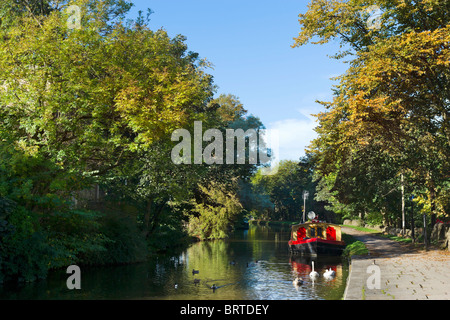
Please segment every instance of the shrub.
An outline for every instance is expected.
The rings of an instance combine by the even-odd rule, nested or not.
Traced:
[[[46,234],[39,227],[36,216],[23,207],[14,205],[14,208],[10,207],[7,215],[8,221],[4,219],[0,220],[0,282],[8,280],[25,281],[30,281],[45,278],[47,274],[49,266],[48,260],[53,256],[54,252],[47,242]]]
[[[342,234],[343,239],[347,245],[342,254],[343,258],[344,257],[350,258],[353,255],[367,255],[369,252],[367,248],[363,242],[356,240],[356,238],[350,235],[346,234]]]
[[[105,244],[105,251],[98,253],[96,259],[86,256],[85,259],[94,264],[122,264],[138,262],[145,260],[147,251],[145,240],[132,217],[116,212],[112,212],[105,215],[101,220],[101,232],[109,240]]]
[[[367,255],[369,252],[367,248],[363,242],[359,241],[356,241],[352,243],[347,245],[343,252],[343,256],[346,257],[350,257],[354,255]]]

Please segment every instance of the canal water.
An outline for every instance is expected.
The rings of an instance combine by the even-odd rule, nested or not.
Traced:
[[[81,267],[81,290],[67,290],[66,281],[69,276],[64,270],[51,272],[47,279],[32,283],[17,285],[0,285],[0,299],[115,299],[188,300],[334,300],[342,298],[348,273],[348,264],[339,257],[315,258],[315,269],[321,276],[313,282],[310,277],[312,258],[291,256],[288,251],[289,227],[250,226],[249,230],[237,230],[229,239],[196,243],[178,254],[158,257],[148,262],[132,265],[108,267]],[[336,271],[336,276],[331,280],[325,279],[322,275],[329,267]],[[297,276],[302,278],[304,282],[299,286],[294,286],[293,281]],[[193,275],[193,270],[199,271]]]

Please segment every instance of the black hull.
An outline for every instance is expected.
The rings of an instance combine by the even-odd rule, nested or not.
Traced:
[[[292,254],[317,256],[321,255],[338,256],[342,255],[345,245],[315,241],[316,242],[311,242],[299,244],[293,244],[289,246]]]

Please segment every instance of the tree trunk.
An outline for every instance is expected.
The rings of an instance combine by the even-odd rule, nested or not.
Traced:
[[[166,204],[166,201],[164,201],[159,205],[158,205],[153,216],[151,227],[147,235],[147,237],[153,233],[157,226],[159,221],[159,218]]]
[[[431,224],[431,229],[433,228],[436,222],[436,203],[435,199],[436,197],[434,188],[433,187],[430,191],[431,212],[430,222]]]
[[[433,228],[436,221],[436,191],[434,183],[432,179],[432,176],[431,171],[428,175],[428,187],[430,204],[431,210],[430,214],[431,218],[431,228]]]
[[[143,224],[143,228],[142,232],[144,237],[147,238],[147,237],[149,233],[149,225],[150,217],[152,209],[152,205],[153,203],[152,199],[149,199],[147,202],[146,210],[144,213]]]

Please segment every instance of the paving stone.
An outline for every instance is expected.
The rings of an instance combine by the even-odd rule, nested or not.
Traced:
[[[369,256],[353,256],[344,296],[344,300],[450,300],[450,255],[440,251],[419,252],[397,242],[371,234],[362,232],[349,228],[343,228],[343,232],[353,235],[359,240],[365,242],[369,250]],[[374,264],[379,267],[380,275],[380,288],[368,288],[375,283],[367,280],[375,273],[367,273],[368,268]]]

